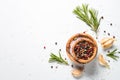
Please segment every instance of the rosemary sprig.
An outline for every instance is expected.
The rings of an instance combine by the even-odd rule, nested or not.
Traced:
[[[56,61],[60,63],[62,63],[68,65],[68,62],[63,59],[60,53],[60,50],[59,52],[59,56],[56,55],[52,53],[50,55],[49,62],[53,62]]]
[[[107,56],[108,56],[113,59],[117,61],[117,59],[120,57],[114,54],[118,53],[120,52],[117,52],[117,49],[114,49],[114,50],[108,53]]]
[[[80,6],[75,7],[77,8],[73,10],[73,13],[78,16],[76,17],[83,21],[89,26],[91,27],[91,29],[97,33],[97,31],[98,29],[102,18],[97,19],[99,18],[97,18],[98,14],[98,13],[95,9],[91,8],[91,9],[88,8],[88,4],[82,4],[81,8]]]

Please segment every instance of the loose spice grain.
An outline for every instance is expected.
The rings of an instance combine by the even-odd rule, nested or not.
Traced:
[[[112,37],[115,38],[115,36]]]
[[[61,49],[58,50],[61,51]]]
[[[56,66],[56,70],[58,67],[59,66]]]
[[[85,33],[86,33],[86,31],[82,32]]]
[[[53,66],[50,67],[53,68]]]
[[[44,49],[46,49],[46,46],[44,46]]]
[[[55,42],[55,45],[57,45],[57,42]]]
[[[103,32],[106,33],[106,31]]]
[[[74,67],[72,63],[71,67],[73,68]]]
[[[101,18],[102,19],[104,19],[103,15]]]
[[[110,53],[109,49],[107,52]]]
[[[110,60],[107,61],[110,62]]]
[[[66,58],[65,59],[66,61]]]
[[[110,23],[110,26],[112,26],[112,23]]]
[[[95,38],[98,39],[98,37]]]
[[[110,33],[108,33],[108,36],[110,36]]]

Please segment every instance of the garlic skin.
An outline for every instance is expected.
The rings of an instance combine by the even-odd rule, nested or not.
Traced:
[[[109,68],[109,66],[107,62],[104,58],[102,54],[99,54],[98,59],[99,64],[107,68]]]
[[[101,40],[101,44],[104,49],[108,49],[108,48],[112,47],[113,44],[115,40],[114,38],[104,38]]]

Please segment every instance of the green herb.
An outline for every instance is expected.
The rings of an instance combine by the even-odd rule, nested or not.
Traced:
[[[107,56],[108,56],[113,59],[117,61],[117,59],[120,57],[114,54],[118,53],[120,52],[117,52],[117,49],[114,49],[114,50],[108,53]]]
[[[87,4],[82,4],[81,8],[80,6],[75,7],[77,8],[73,10],[73,13],[77,15],[77,19],[78,18],[83,21],[89,26],[91,27],[91,29],[97,33],[98,27],[99,29],[100,22],[102,18],[102,17],[99,19],[97,18],[98,14],[98,12],[94,9],[93,8],[89,9]]]
[[[56,61],[60,63],[62,63],[68,65],[68,62],[63,59],[60,53],[60,50],[59,52],[59,56],[56,55],[52,53],[50,55],[49,62],[53,62]]]

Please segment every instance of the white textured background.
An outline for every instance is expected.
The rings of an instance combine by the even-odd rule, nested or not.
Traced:
[[[94,8],[98,10],[99,12],[99,17],[104,15],[104,20],[101,22],[99,34],[98,41],[103,37],[108,36],[103,33],[104,29],[105,30],[110,33],[111,33],[111,36],[116,36],[117,40],[115,43],[113,48],[116,47],[120,50],[120,42],[119,37],[120,39],[120,34],[119,30],[120,26],[119,17],[120,19],[120,1],[118,0],[0,0],[0,80],[76,80],[76,79],[71,76],[71,72],[70,72],[72,68],[69,66],[61,65],[54,63],[48,63],[50,52],[55,52],[53,53],[57,54],[58,49],[62,48],[62,56],[66,57],[69,62],[70,65],[71,63],[66,54],[65,50],[65,46],[67,41],[73,34],[85,31],[86,31],[94,37],[96,36],[94,34],[86,24],[76,18],[74,14],[72,12],[75,7],[82,4],[83,3],[89,4],[89,6]],[[87,65],[82,77],[78,80],[118,80],[120,77],[119,75],[120,71],[119,66],[120,68],[120,58],[117,62],[112,60],[107,57],[105,58],[108,59],[112,62],[108,63],[110,64],[111,69],[109,70],[98,65],[97,61],[96,60],[92,63]],[[105,52],[99,47],[99,52],[97,53],[104,53],[104,54],[105,56]],[[47,47],[44,51],[43,47],[45,46]],[[58,45],[53,44],[57,41]],[[110,23],[114,24],[112,25],[114,26],[110,26]],[[58,69],[55,69],[56,66],[58,66]],[[51,69],[51,64],[53,67],[53,69]]]

